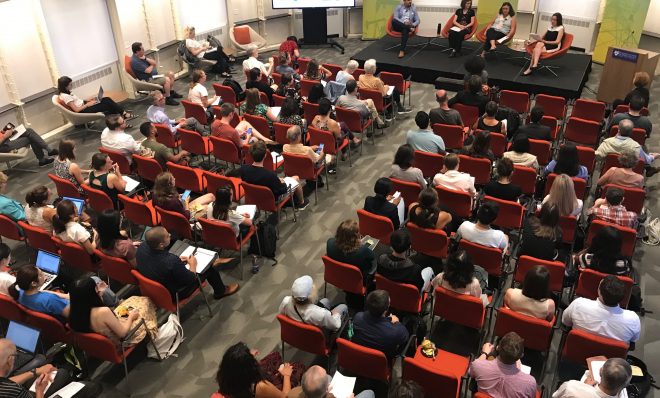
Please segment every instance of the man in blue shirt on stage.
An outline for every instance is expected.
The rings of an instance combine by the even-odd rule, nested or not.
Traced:
[[[403,4],[400,4],[395,10],[393,15],[392,24],[393,31],[394,30],[401,33],[401,48],[398,57],[402,59],[405,54],[405,50],[409,36],[410,31],[415,29],[419,25],[420,21],[416,8],[412,3],[412,0],[403,0]]]

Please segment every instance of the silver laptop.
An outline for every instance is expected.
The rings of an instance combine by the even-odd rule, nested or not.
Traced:
[[[36,353],[36,348],[40,335],[40,331],[19,323],[10,320],[6,335],[6,338],[13,342],[17,349],[17,356],[14,365],[14,369],[19,369],[33,359]]]
[[[49,287],[58,274],[60,265],[60,256],[41,250],[39,250],[37,255],[36,266],[43,272],[45,276],[45,280],[43,284],[40,288],[41,291]]]

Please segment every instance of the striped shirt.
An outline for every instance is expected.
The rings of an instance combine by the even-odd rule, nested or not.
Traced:
[[[9,379],[4,377],[0,377],[0,397],[7,398],[34,398],[25,388]]]

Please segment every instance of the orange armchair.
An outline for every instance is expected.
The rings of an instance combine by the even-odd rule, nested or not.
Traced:
[[[481,43],[485,43],[486,39],[486,33],[488,29],[492,26],[492,23],[489,23],[482,29],[476,33],[477,40],[481,42]],[[511,30],[507,36],[506,35],[507,39],[501,44],[505,44],[510,42],[513,37],[515,37],[517,25],[512,23],[512,27]]]
[[[446,23],[441,32],[441,38],[448,38],[450,29],[452,28],[456,17],[455,13],[449,19]],[[478,27],[478,22],[475,16],[474,23],[470,32],[464,36],[464,42],[470,39],[476,34]]]
[[[387,22],[386,27],[386,31],[387,35],[391,37],[400,38],[402,34],[399,32],[395,31],[392,27],[393,15],[390,15]],[[415,29],[409,32],[409,37],[411,37],[417,34],[419,29],[419,24]]]
[[[565,33],[560,47],[556,51],[550,52],[545,52],[541,53],[540,60],[550,59],[562,56],[567,53],[571,46],[575,35],[569,33]],[[559,75],[552,69],[557,69],[560,67],[556,66],[542,65],[538,70],[546,69],[556,77]],[[531,44],[526,47],[526,51],[531,57],[533,50],[534,44]]]

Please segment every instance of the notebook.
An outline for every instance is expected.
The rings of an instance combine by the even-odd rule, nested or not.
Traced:
[[[131,192],[136,188],[139,186],[140,182],[130,177],[126,176],[122,176],[122,178],[126,183],[125,192]]]
[[[379,243],[379,239],[373,238],[371,236],[367,235],[362,237],[361,242],[362,245],[367,245],[370,250],[374,251],[376,247],[377,247]]]
[[[281,111],[281,107],[270,107],[271,111],[276,119],[277,117],[278,119],[279,114]]]
[[[284,178],[284,182],[291,191],[295,190],[298,186],[299,184],[300,183],[293,178],[288,176]]]
[[[21,136],[26,132],[26,129],[24,125],[23,124],[19,124],[21,125],[15,127],[13,135],[9,138],[10,141],[14,141],[15,140]]]
[[[237,213],[242,215],[247,213],[248,214],[250,219],[254,219],[255,213],[256,215],[257,206],[255,205],[240,205],[236,207],[236,213]]]
[[[72,202],[76,207],[79,217],[82,213],[85,202],[83,199],[76,198],[70,197],[63,197],[63,200],[68,200]]]
[[[218,256],[218,254],[214,251],[190,245],[183,241],[179,240],[170,248],[169,252],[180,257],[183,256],[189,257],[194,254],[195,259],[196,257],[197,263],[196,271],[199,275],[203,273],[208,269]],[[186,268],[189,268],[186,263]]]
[[[36,349],[40,334],[39,330],[27,326],[10,320],[6,335],[6,338],[13,342],[17,349],[17,355],[14,364],[14,369],[19,369],[33,359],[36,353]]]
[[[456,32],[461,32],[461,29],[459,27],[455,26],[454,26],[451,28],[449,29]]]
[[[48,251],[39,250],[37,256],[36,263],[35,265],[44,273],[45,277],[44,282],[40,288],[41,291],[49,287],[52,282],[57,276],[59,271],[60,261],[60,256],[47,252]]]

